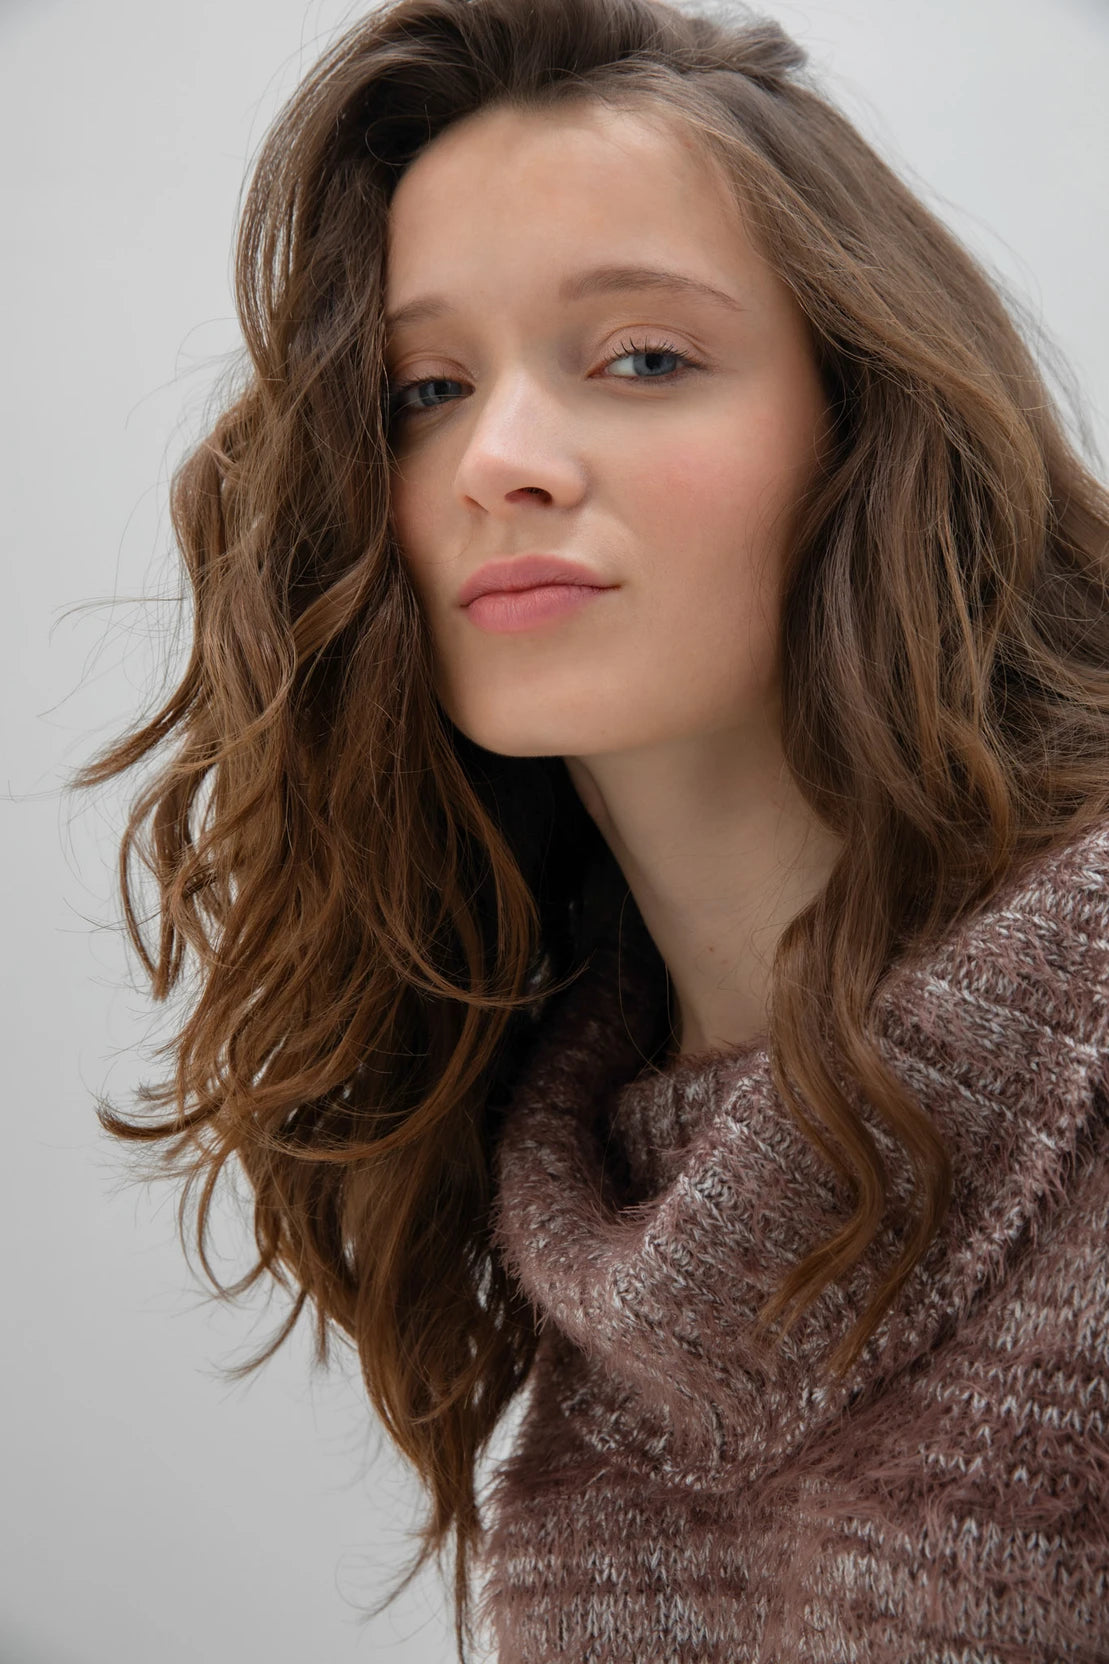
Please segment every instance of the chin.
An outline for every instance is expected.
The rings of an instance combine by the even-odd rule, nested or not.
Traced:
[[[455,723],[458,728],[475,744],[495,754],[512,757],[565,756],[575,750],[572,739],[549,733],[541,734],[521,729],[491,728]]]
[[[442,700],[443,708],[456,728],[474,744],[499,755],[521,757],[562,756],[587,753],[596,749],[598,726],[595,713],[580,711],[559,714],[549,697],[522,692],[515,694],[507,693],[477,707],[474,701]],[[534,707],[529,719],[529,707]]]

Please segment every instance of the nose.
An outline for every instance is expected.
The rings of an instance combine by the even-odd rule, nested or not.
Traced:
[[[474,410],[456,471],[455,488],[460,502],[478,505],[495,516],[509,506],[533,500],[569,507],[579,501],[585,482],[585,467],[570,431],[566,412],[551,390],[534,377],[520,373],[493,386],[485,396],[473,394]]]

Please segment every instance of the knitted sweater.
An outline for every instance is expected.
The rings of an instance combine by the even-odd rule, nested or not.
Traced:
[[[852,1664],[990,1664],[1109,1659],[1109,822],[1013,872],[1003,889],[934,948],[899,958],[880,984],[876,1009],[881,1055],[927,1110],[953,1157],[954,1195],[945,1223],[846,1378],[829,1385],[818,1367],[863,1309],[899,1238],[881,1234],[849,1280],[826,1291],[784,1342],[757,1345],[749,1325],[784,1273],[851,1211],[841,1182],[800,1131],[773,1084],[765,1041],[644,1066],[657,1020],[639,953],[604,942],[580,980],[550,1003],[514,1091],[495,1152],[494,1246],[541,1316],[541,1337],[513,1447],[491,1476],[479,1611],[504,1664]],[[882,1121],[849,1089],[883,1156],[895,1196],[911,1196],[912,1168]]]

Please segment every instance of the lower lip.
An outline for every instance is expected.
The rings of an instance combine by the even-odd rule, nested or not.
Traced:
[[[463,609],[478,627],[492,632],[505,633],[526,630],[546,621],[562,617],[576,611],[612,586],[598,587],[570,584],[541,586],[512,592],[490,592],[479,596]]]

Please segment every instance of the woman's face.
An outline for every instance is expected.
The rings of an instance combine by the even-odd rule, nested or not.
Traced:
[[[752,246],[724,184],[681,131],[635,113],[581,104],[548,113],[481,110],[440,134],[402,175],[391,206],[386,304],[388,314],[432,294],[444,303],[431,314],[389,328],[387,368],[394,405],[392,503],[393,530],[432,631],[439,697],[453,722],[476,744],[503,754],[580,756],[624,750],[767,721],[777,687],[776,634],[779,576],[798,497],[818,466],[827,407],[806,322],[793,296]],[[584,563],[608,589],[574,610],[508,634],[483,628],[458,601],[463,584],[485,563],[536,552]],[[603,266],[667,271],[722,292],[721,300],[681,285],[586,276]]]

